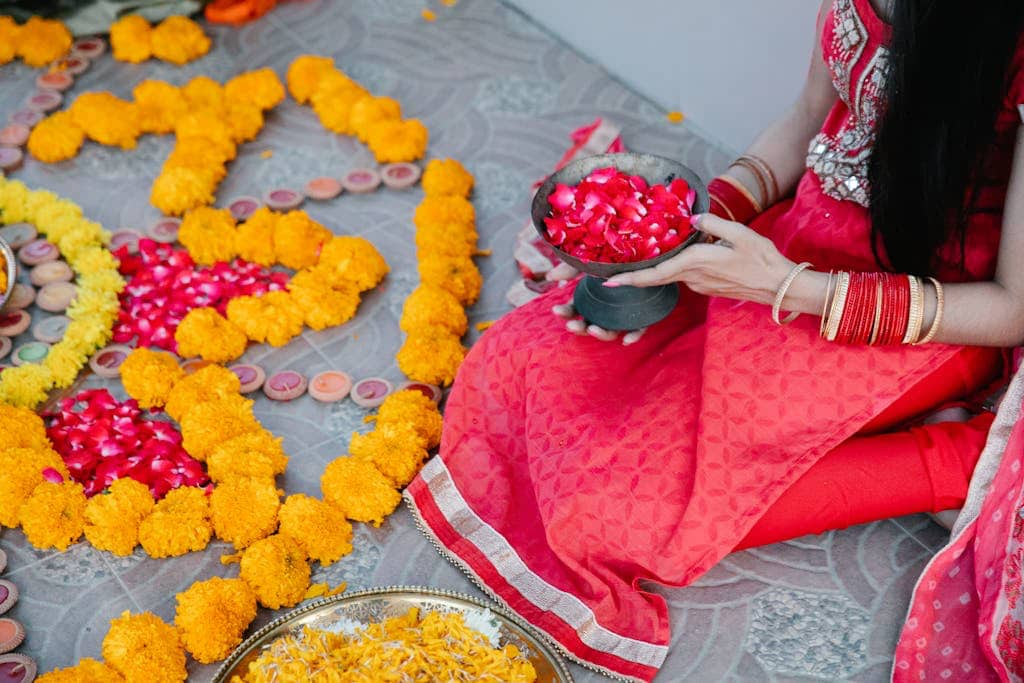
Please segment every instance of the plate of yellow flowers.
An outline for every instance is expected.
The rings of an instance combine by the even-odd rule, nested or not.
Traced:
[[[566,665],[537,634],[506,610],[457,593],[418,587],[389,587],[324,598],[272,621],[240,645],[214,676],[214,683],[288,683],[304,681],[327,681],[338,683],[371,681],[414,682],[429,680],[506,683],[573,683]]]

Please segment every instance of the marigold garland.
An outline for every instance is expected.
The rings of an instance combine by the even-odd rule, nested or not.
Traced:
[[[140,63],[152,57],[178,65],[183,65],[204,55],[210,50],[211,42],[199,24],[184,16],[169,16],[154,28],[142,15],[130,14],[121,17],[110,26],[110,41],[114,59],[131,63]]]
[[[67,54],[72,45],[73,38],[66,26],[61,21],[32,16],[20,27],[10,16],[0,16],[0,66],[7,63],[19,56],[28,67],[41,67],[58,60]]]
[[[232,361],[238,358],[244,353],[248,340],[244,332],[217,312],[214,308],[204,307],[191,310],[180,323],[175,333],[175,339],[178,345],[178,353],[183,357],[199,357],[212,363],[223,363]]]

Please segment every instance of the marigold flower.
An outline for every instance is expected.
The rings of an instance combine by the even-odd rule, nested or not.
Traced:
[[[404,120],[386,121],[379,122],[371,126],[366,135],[367,144],[379,163],[410,162],[422,158],[426,151],[429,138],[429,133],[425,125],[417,119],[408,119]]]
[[[172,169],[183,168],[198,171],[209,185],[213,188],[227,176],[227,169],[222,162],[218,161],[220,154],[216,148],[201,149],[195,144],[181,145],[180,141],[174,147],[163,164],[162,174]]]
[[[325,243],[320,254],[317,270],[324,275],[334,287],[349,283],[361,291],[366,291],[378,285],[391,269],[374,245],[364,238],[352,236],[338,236]]]
[[[336,71],[333,60],[329,57],[310,55],[301,55],[292,62],[287,71],[286,78],[289,92],[296,101],[301,104],[306,104],[319,86],[324,74]]]
[[[428,456],[425,446],[427,441],[413,426],[405,424],[378,425],[374,431],[366,434],[353,433],[349,448],[351,456],[372,462],[383,475],[389,479],[391,484],[398,488],[404,487],[413,479]]]
[[[102,644],[102,655],[107,664],[123,675],[128,683],[176,683],[187,680],[184,648],[175,629],[150,612],[133,615],[126,611],[112,621]]]
[[[474,184],[474,178],[457,159],[433,159],[426,165],[421,182],[424,193],[428,196],[451,196],[468,197],[472,191]]]
[[[147,60],[152,56],[151,25],[144,17],[136,14],[129,14],[120,18],[110,26],[110,42],[114,59],[131,63],[140,63]]]
[[[187,375],[175,383],[167,398],[165,409],[169,416],[180,422],[186,412],[197,404],[239,395],[241,384],[236,374],[219,365],[210,365],[200,369],[191,375]]]
[[[265,111],[277,106],[285,97],[284,87],[276,73],[269,67],[238,74],[225,84],[225,94],[228,99],[251,104],[256,106]]]
[[[189,311],[179,325],[174,335],[178,346],[178,352],[183,358],[197,356],[213,363],[223,363],[232,361],[240,357],[244,352],[248,343],[248,339],[243,331],[218,313],[215,308],[203,307]]]
[[[36,16],[31,16],[19,29],[17,33],[16,46],[17,55],[30,67],[41,67],[59,59],[67,53],[72,44],[72,35],[65,25],[57,20],[46,19]]]
[[[211,41],[205,34],[201,26],[187,17],[178,15],[173,15],[166,18],[152,30],[151,39],[153,55],[159,59],[172,63],[180,65],[184,64],[206,54],[210,50]]]
[[[219,261],[227,262],[235,258],[236,221],[228,209],[216,209],[212,207],[198,207],[186,213],[179,228],[178,239],[188,250],[193,259],[199,264],[210,265]]]
[[[302,332],[304,318],[303,314],[287,292],[279,291],[271,291],[259,297],[249,296],[236,297],[228,303],[227,312],[228,319],[243,330],[250,340],[260,343],[266,342],[276,347],[284,346],[293,338]]]
[[[27,540],[35,547],[41,549],[54,548],[62,552],[81,537],[85,523],[85,508],[87,502],[83,487],[77,482],[63,482],[59,484],[44,481],[38,485],[24,502],[19,511],[19,521]]]
[[[233,133],[226,115],[226,109],[222,107],[206,107],[198,106],[178,119],[175,124],[175,133],[179,140],[195,137],[203,138],[221,142],[220,149],[225,149],[228,153],[226,158],[233,159],[235,155]]]
[[[16,55],[16,46],[17,36],[20,28],[11,16],[0,15],[0,65],[3,65],[13,60]]]
[[[363,142],[367,142],[369,132],[374,124],[384,121],[401,120],[401,106],[397,100],[387,97],[379,97],[369,96],[356,100],[350,112],[350,124],[356,135]]]
[[[72,119],[85,133],[90,139],[105,145],[118,146],[124,149],[131,149],[135,147],[141,131],[137,110],[134,103],[123,100],[108,92],[87,92],[78,96],[69,109]]]
[[[142,408],[151,408],[163,406],[172,387],[184,374],[174,357],[167,353],[143,348],[136,348],[128,355],[121,367],[121,378],[125,389],[132,398],[136,399]]]
[[[66,466],[60,456],[48,445],[40,448],[26,448],[16,447],[0,450],[0,524],[11,528],[18,527],[21,507],[37,487],[45,481],[43,471],[49,468],[55,470],[65,478],[69,476]]]
[[[114,669],[106,664],[91,658],[83,658],[74,666],[61,669],[55,669],[36,678],[35,683],[124,683],[124,677]]]
[[[233,543],[236,549],[245,548],[260,539],[265,538],[277,529],[278,510],[280,506],[280,495],[272,479],[236,478],[218,483],[210,497],[211,520],[218,538]]]
[[[7,404],[0,402],[0,452],[13,448],[47,449],[51,447],[42,419],[32,411],[26,408]]]
[[[96,495],[89,499],[85,509],[86,524],[84,529],[85,537],[96,549],[108,551],[116,555],[123,556],[131,555],[138,542],[139,526],[143,518],[150,514],[154,506],[154,500],[147,486],[131,478],[125,477],[114,481],[105,494]]]
[[[479,236],[475,229],[472,225],[454,223],[452,224],[428,224],[416,229],[415,238],[418,259],[441,255],[462,258],[469,258],[477,254],[477,244]]]
[[[305,550],[308,557],[319,562],[324,566],[331,564],[352,551],[353,529],[340,510],[318,499],[302,494],[293,494],[287,497],[279,512],[280,525],[279,533],[291,537]]]
[[[339,509],[348,519],[380,525],[385,517],[395,510],[401,500],[401,496],[394,488],[389,479],[382,474],[373,463],[367,460],[348,456],[341,456],[328,464],[321,476],[320,485],[324,500]]]
[[[228,579],[214,577],[207,580],[196,582],[176,596],[175,624],[185,648],[198,662],[209,664],[226,658],[242,641],[244,632],[255,618],[257,611],[256,595],[242,579]]]
[[[479,297],[483,282],[482,276],[472,259],[435,255],[419,259],[418,266],[421,282],[437,286],[447,290],[457,298],[462,305],[469,306],[475,303]]]
[[[415,211],[413,221],[418,229],[433,225],[449,226],[456,225],[471,228],[475,225],[475,211],[473,205],[465,197],[447,195],[427,196],[418,206]]]
[[[221,443],[212,450],[207,459],[207,468],[210,478],[216,482],[226,481],[233,478],[244,477],[260,479],[270,479],[285,472],[289,458],[284,452],[281,444],[282,440],[263,428],[259,430],[236,436]]]
[[[192,111],[205,110],[210,110],[215,112],[223,110],[225,102],[224,87],[215,80],[205,75],[200,75],[193,78],[180,88]]]
[[[200,551],[208,545],[213,532],[210,516],[210,508],[208,498],[204,490],[196,487],[179,487],[168,492],[166,496],[156,504],[151,514],[144,518],[139,527],[139,541],[148,555],[154,558],[162,558],[182,555],[191,551]]]
[[[429,398],[420,392],[412,390],[403,390],[388,396],[380,407],[377,415],[376,424],[378,428],[394,425],[395,426],[405,425],[416,430],[424,440],[427,449],[432,449],[440,444],[443,422],[442,416],[435,403]]]
[[[55,163],[75,157],[83,144],[85,137],[85,132],[75,123],[71,114],[66,111],[59,111],[44,119],[32,129],[27,144],[29,152],[37,159],[46,163]]]
[[[203,462],[217,445],[235,437],[262,429],[252,412],[253,401],[237,396],[233,396],[196,404],[186,412],[180,421],[183,448],[194,458]]]
[[[468,328],[468,319],[460,301],[448,290],[432,284],[420,284],[405,301],[399,324],[401,330],[408,333],[416,329],[435,327],[442,327],[459,337],[463,336]]]
[[[236,250],[241,259],[268,267],[275,264],[277,258],[274,243],[274,229],[280,214],[264,206],[258,209],[244,222],[239,225],[236,235]]]
[[[299,210],[293,210],[279,217],[274,224],[274,245],[277,261],[286,267],[297,270],[316,264],[322,247],[332,237],[332,233],[324,226],[310,218],[306,212]]]
[[[165,215],[178,216],[192,209],[213,203],[217,181],[209,171],[195,168],[164,168],[154,182],[151,189],[150,202]]]
[[[346,135],[351,135],[355,133],[351,119],[351,112],[358,101],[371,96],[366,89],[342,75],[337,77],[345,80],[331,80],[336,78],[334,74],[328,74],[311,98],[312,108],[325,128],[339,134]]]
[[[155,80],[145,80],[138,84],[132,91],[137,110],[141,130],[147,133],[166,134],[174,131],[176,121],[188,111],[188,105],[182,92],[179,88],[163,81]]]
[[[354,316],[360,303],[360,296],[357,288],[341,283],[334,288],[318,269],[306,269],[296,274],[288,284],[288,290],[293,301],[303,313],[305,325],[317,331],[345,323]]]
[[[417,330],[410,334],[396,356],[397,363],[402,372],[412,380],[436,385],[447,386],[453,383],[458,369],[464,359],[466,352],[458,337],[442,329],[434,328],[429,330]]]
[[[261,605],[271,609],[293,606],[302,600],[310,583],[311,570],[304,550],[292,537],[276,534],[255,542],[245,550],[240,563],[240,577],[254,590]]]
[[[232,140],[237,143],[247,142],[255,139],[264,126],[264,115],[259,107],[251,103],[240,101],[231,101],[227,107],[226,114],[226,120],[228,124]]]

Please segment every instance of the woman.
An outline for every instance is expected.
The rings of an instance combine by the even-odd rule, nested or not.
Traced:
[[[651,681],[666,656],[670,628],[663,599],[640,588],[640,581],[688,585],[733,549],[889,516],[960,506],[991,419],[909,426],[908,422],[974,396],[1002,374],[1001,350],[1024,342],[1024,136],[1019,133],[1024,98],[1024,2],[997,0],[979,10],[937,0],[837,0],[824,2],[818,25],[820,38],[802,96],[726,174],[710,184],[716,214],[699,217],[698,227],[719,241],[695,246],[654,269],[614,277],[609,284],[650,285],[672,281],[683,284],[680,307],[665,321],[613,345],[607,333],[574,321],[559,325],[549,309],[565,314],[568,287],[518,310],[493,327],[468,356],[448,402],[443,447],[406,493],[427,532],[483,586],[557,641],[572,658],[628,680]],[[779,309],[805,314],[786,326]]]

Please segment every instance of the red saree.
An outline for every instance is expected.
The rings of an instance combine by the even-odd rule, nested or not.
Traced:
[[[486,590],[550,636],[574,660],[621,678],[650,682],[664,660],[669,642],[668,612],[662,597],[642,589],[645,581],[676,586],[691,583],[732,550],[782,492],[827,452],[857,433],[905,393],[965,350],[943,345],[890,348],[844,347],[819,340],[817,317],[804,316],[788,327],[775,326],[766,306],[697,296],[685,289],[675,312],[629,348],[572,335],[549,310],[571,297],[571,287],[548,294],[502,319],[471,349],[448,401],[442,447],[405,494],[426,533]],[[823,53],[841,97],[808,151],[808,169],[793,199],[759,217],[753,227],[770,238],[794,261],[810,261],[819,269],[877,270],[870,248],[866,167],[886,64],[886,28],[865,0],[837,0],[824,25]],[[994,179],[981,190],[983,210],[974,215],[966,237],[966,272],[950,266],[941,273],[944,281],[992,277],[1012,149],[1013,127],[1002,119],[999,142],[988,165]],[[948,263],[959,259],[959,245],[949,245]]]

